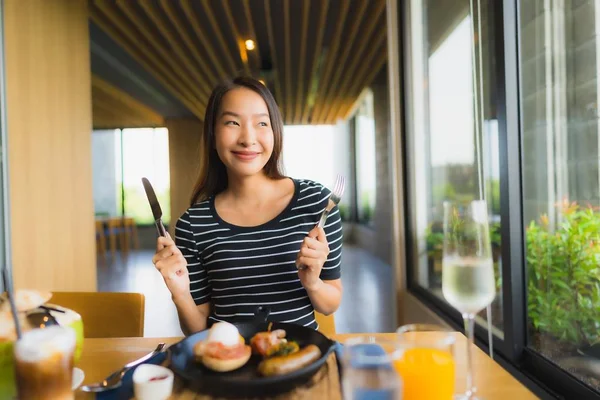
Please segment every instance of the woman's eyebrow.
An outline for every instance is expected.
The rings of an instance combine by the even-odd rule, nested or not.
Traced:
[[[230,111],[224,111],[221,113],[221,117],[228,115],[231,116],[238,118],[240,117],[240,115],[234,112]],[[258,113],[253,115],[255,117],[269,117],[269,114],[267,113]]]

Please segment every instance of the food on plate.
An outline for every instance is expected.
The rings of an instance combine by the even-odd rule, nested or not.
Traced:
[[[251,347],[245,344],[244,338],[240,335],[238,329],[232,324],[225,322],[218,322],[211,327],[208,333],[206,340],[198,342],[194,347],[194,353],[196,360],[200,362],[209,369],[220,372],[232,371],[241,367],[249,360],[252,352]]]
[[[258,366],[258,372],[264,376],[270,376],[287,374],[303,367],[317,360],[322,355],[320,350],[315,344],[310,344],[299,350],[290,354],[265,358]]]
[[[250,344],[254,353],[266,357],[269,349],[282,343],[286,343],[288,341],[285,339],[286,331],[282,329],[276,329],[276,330],[265,332],[259,332],[254,335],[250,340]]]
[[[282,356],[294,353],[299,351],[299,345],[294,341],[285,341],[278,344],[269,348],[266,353],[266,357]]]

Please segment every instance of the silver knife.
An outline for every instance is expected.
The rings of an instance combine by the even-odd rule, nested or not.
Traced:
[[[143,177],[142,182],[151,208],[159,236],[166,237],[166,231],[164,226],[162,222],[162,211],[159,203],[153,188],[147,178]]]

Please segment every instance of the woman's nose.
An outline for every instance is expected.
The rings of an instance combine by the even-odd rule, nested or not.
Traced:
[[[242,131],[239,139],[239,143],[246,147],[248,147],[255,144],[256,142],[256,134],[255,130],[250,126],[246,125],[242,127]]]

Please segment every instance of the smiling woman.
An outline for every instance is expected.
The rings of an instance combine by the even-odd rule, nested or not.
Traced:
[[[190,207],[176,224],[176,243],[169,238],[159,238],[154,263],[162,275],[176,305],[183,331],[189,333],[202,330],[216,321],[235,322],[253,317],[258,306],[269,307],[272,321],[294,323],[318,329],[314,311],[328,314],[334,312],[340,304],[342,288],[340,278],[342,243],[342,228],[339,210],[333,205],[324,228],[316,227],[322,212],[331,206],[329,201],[330,191],[322,185],[313,181],[288,178],[283,174],[281,161],[283,124],[281,115],[272,95],[264,85],[255,79],[242,77],[224,83],[215,88],[208,103],[204,126],[200,174],[193,192]]]

